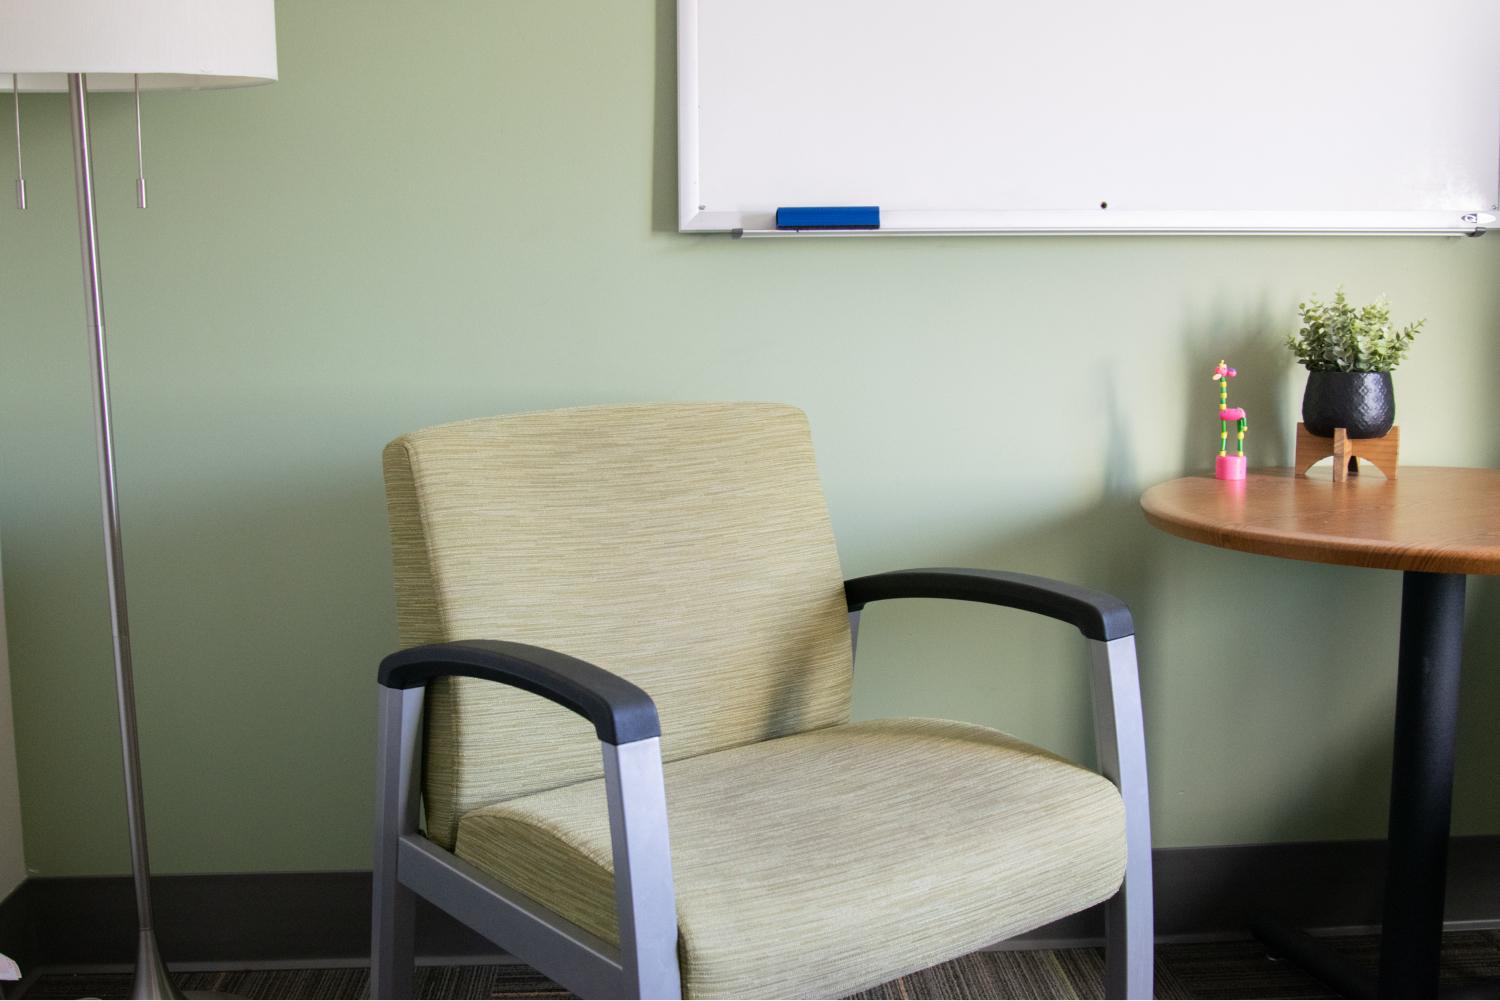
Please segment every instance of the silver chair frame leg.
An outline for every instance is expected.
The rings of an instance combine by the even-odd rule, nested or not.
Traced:
[[[681,998],[677,916],[669,847],[664,782],[658,737],[616,746],[602,742],[620,936],[620,957],[627,988],[633,988],[633,998]]]
[[[371,998],[413,998],[415,897],[423,896],[581,996],[678,999],[681,995],[677,926],[659,738],[651,738],[618,745],[601,742],[614,862],[620,938],[618,949],[496,881],[423,837],[419,831],[421,726],[425,689],[381,689],[377,776],[377,810],[374,857]]]
[[[416,769],[425,689],[395,690],[381,687],[376,799],[377,815],[374,846],[371,998],[412,998],[415,963],[414,924],[415,894],[398,879],[398,858],[401,836],[417,833],[419,818],[419,776]]]
[[[1093,662],[1092,681],[1096,740],[1100,772],[1118,787],[1125,807],[1126,868],[1121,890],[1106,903],[1106,998],[1152,998],[1154,987],[1154,929],[1151,836],[1144,730],[1134,636],[1110,641],[1090,641]]]

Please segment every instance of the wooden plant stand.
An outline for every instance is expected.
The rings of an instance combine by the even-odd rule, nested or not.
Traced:
[[[1335,458],[1333,474],[1334,481],[1344,481],[1351,475],[1358,475],[1358,461],[1361,457],[1372,464],[1391,480],[1396,479],[1399,447],[1399,427],[1394,426],[1381,438],[1356,439],[1349,437],[1344,428],[1337,428],[1331,438],[1316,435],[1307,430],[1304,423],[1299,422],[1297,426],[1294,467],[1296,477],[1305,477],[1311,466],[1331,455]]]

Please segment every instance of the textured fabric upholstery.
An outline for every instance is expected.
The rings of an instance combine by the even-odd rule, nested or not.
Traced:
[[[669,760],[845,722],[848,717],[852,666],[840,568],[804,415],[794,408],[759,403],[582,408],[469,421],[427,429],[391,442],[384,457],[402,645],[482,638],[529,642],[596,663],[649,691],[661,712],[663,757]],[[591,728],[576,716],[533,695],[471,679],[451,679],[429,686],[423,791],[429,838],[451,847],[459,817],[478,806],[601,775],[600,755]]]
[[[1120,886],[1124,869],[1123,807],[1118,792],[1106,779],[1010,737],[976,725],[908,718],[838,726],[669,763],[665,773],[685,997],[836,997],[960,955],[1107,899]],[[455,853],[601,937],[617,942],[609,829],[602,781],[589,781],[477,809],[462,818]]]

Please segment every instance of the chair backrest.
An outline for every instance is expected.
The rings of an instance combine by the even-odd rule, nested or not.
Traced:
[[[383,453],[402,645],[484,638],[520,641],[558,650],[616,672],[646,690],[659,705],[664,759],[670,760],[844,722],[849,714],[852,662],[840,564],[818,478],[806,416],[794,408],[763,403],[591,407],[460,422],[416,432],[393,441]],[[427,700],[424,798],[429,838],[451,847],[461,815],[481,805],[602,775],[598,743],[587,723],[537,696],[472,679],[449,679],[431,685]]]

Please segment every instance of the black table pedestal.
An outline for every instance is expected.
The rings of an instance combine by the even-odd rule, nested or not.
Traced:
[[[1378,980],[1314,938],[1269,919],[1257,922],[1253,932],[1277,954],[1297,963],[1341,993],[1351,997],[1437,998],[1458,708],[1466,577],[1459,574],[1404,572],[1385,894]]]

